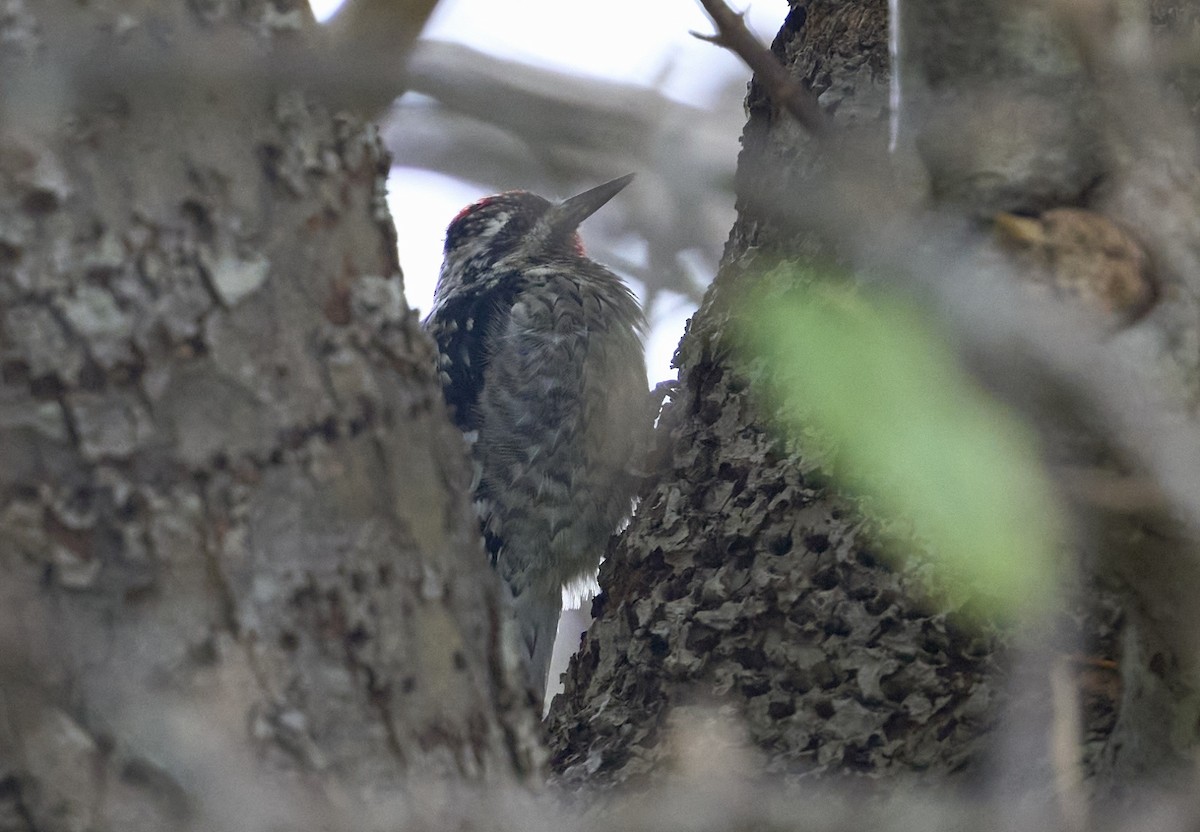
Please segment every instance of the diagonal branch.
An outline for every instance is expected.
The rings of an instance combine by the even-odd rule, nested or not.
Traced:
[[[742,59],[751,69],[773,102],[796,118],[809,133],[818,138],[827,137],[832,130],[832,123],[821,108],[815,96],[806,84],[791,77],[773,53],[759,42],[746,26],[743,13],[735,12],[722,0],[699,0],[718,31],[711,36],[692,31],[693,36],[729,50]]]

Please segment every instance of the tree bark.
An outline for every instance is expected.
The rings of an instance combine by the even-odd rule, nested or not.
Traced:
[[[471,476],[460,438],[445,418],[430,346],[405,302],[384,190],[388,161],[373,130],[296,90],[277,89],[257,78],[189,75],[190,61],[301,55],[311,35],[307,4],[186,2],[94,4],[17,1],[0,16],[0,368],[0,825],[14,829],[256,828],[267,825],[368,824],[410,784],[432,778],[509,782],[537,766],[534,721],[499,635],[504,613],[466,495]],[[149,67],[146,74],[105,74],[111,65]]]
[[[79,3],[11,0],[0,14],[0,616],[0,829],[401,827],[416,814],[448,808],[462,785],[520,781],[540,763],[534,722],[501,634],[507,614],[479,543],[462,443],[444,416],[430,348],[406,306],[382,189],[387,163],[371,129],[265,74],[214,71],[301,64],[312,41],[308,12],[285,2]],[[979,620],[929,589],[924,558],[884,559],[867,515],[770,421],[762,367],[732,349],[737,300],[779,261],[834,260],[853,270],[885,236],[871,223],[844,225],[849,196],[812,187],[861,147],[864,162],[887,145],[891,85],[884,0],[797,2],[772,49],[852,138],[842,156],[816,143],[753,87],[738,176],[739,212],[719,275],[679,349],[680,386],[661,418],[659,470],[602,571],[596,618],[547,724],[561,781],[588,787],[643,782],[673,757],[692,717],[716,703],[736,713],[759,757],[730,752],[721,762],[790,775],[862,774],[894,783],[983,781],[1016,693],[1049,689],[1043,656],[1025,632]],[[1036,26],[1038,13],[988,0],[966,18],[954,2],[911,0],[903,38],[905,110],[896,162],[907,190],[896,200],[928,230],[950,214],[973,232],[948,241],[930,231],[921,245],[962,247],[1000,210],[1031,214],[1063,205],[1106,212],[1138,233],[1161,267],[1164,291],[1148,315],[1099,346],[1165,383],[1189,433],[1199,386],[1195,135],[1192,121],[1158,121],[1148,74],[1125,73],[1114,97],[1093,82],[1114,66]],[[1195,747],[1199,581],[1193,539],[1172,511],[1099,511],[1078,499],[1085,594],[1066,627],[1121,664],[1121,706],[1105,701],[1087,724],[1091,766],[1115,781],[1168,768]],[[1042,424],[1053,463],[1094,452],[1146,474],[1176,508],[1188,504],[1186,473],[1171,477],[1169,442],[1130,449],[1129,430],[1079,419]],[[1197,26],[1194,0],[1153,0],[1151,23],[1181,38]],[[677,805],[715,809],[722,792],[664,800],[646,824],[664,826]],[[1180,111],[1195,120],[1196,80],[1184,69],[1169,75]],[[1024,133],[992,113],[1041,114]],[[897,273],[919,261],[895,251]],[[517,818],[510,804],[487,822]]]
[[[910,251],[941,248],[986,273],[991,219],[1000,210],[1033,214],[1064,205],[1104,212],[1134,230],[1165,269],[1158,276],[1172,286],[1191,285],[1199,236],[1188,224],[1194,216],[1194,124],[1160,119],[1149,136],[1185,138],[1164,167],[1137,142],[1118,143],[1113,94],[1133,122],[1160,102],[1159,71],[1091,63],[1084,35],[1037,5],[904,0],[900,46],[903,101],[897,151],[887,155],[890,84],[887,9],[883,1],[792,3],[793,8],[771,49],[795,78],[810,84],[852,149],[815,142],[752,85],[738,179],[738,216],[718,275],[676,354],[681,382],[659,424],[664,465],[602,569],[595,617],[549,716],[553,765],[565,784],[639,783],[671,756],[671,726],[687,722],[693,705],[719,703],[737,714],[772,772],[889,775],[892,781],[973,782],[1007,764],[1022,788],[1053,789],[1049,742],[1052,657],[1081,649],[1103,662],[1120,658],[1125,698],[1118,704],[1111,689],[1084,709],[1085,770],[1109,782],[1170,769],[1195,742],[1193,639],[1200,629],[1181,597],[1200,587],[1194,538],[1149,512],[1105,511],[1067,494],[1078,530],[1080,574],[1064,585],[1064,620],[1042,623],[1051,637],[976,620],[927,591],[925,559],[913,551],[897,562],[880,558],[867,518],[770,424],[762,366],[737,354],[732,344],[737,301],[780,260],[842,264],[902,272],[929,264]],[[1151,442],[1139,450],[1091,405],[1064,405],[1078,385],[1029,356],[1019,331],[1004,345],[965,335],[959,347],[987,386],[1027,415],[1041,431],[1051,465],[1104,463],[1170,479]],[[1195,292],[1168,288],[1150,315],[1093,349],[1154,383],[1193,440]],[[1130,19],[1156,25],[1156,37],[1193,34],[1194,4],[1125,4]],[[888,224],[904,211],[909,235],[883,256]],[[1186,74],[1173,74],[1174,94],[1195,101]],[[1133,98],[1112,78],[1134,78],[1139,85]],[[870,182],[864,173],[891,167],[886,179]],[[1025,722],[1025,737],[1010,728],[1014,714]],[[838,177],[837,165],[863,166]],[[1119,43],[1107,29],[1100,44]]]
[[[732,355],[729,338],[732,305],[769,262],[803,253],[805,240],[752,207],[766,191],[786,192],[812,164],[809,141],[752,86],[739,170],[739,213],[720,272],[676,354],[681,383],[660,423],[666,461],[660,479],[643,497],[634,520],[602,568],[594,622],[568,672],[564,696],[554,702],[550,720],[553,764],[567,782],[626,782],[647,774],[670,753],[662,741],[673,712],[694,705],[733,702],[754,744],[768,753],[767,771],[793,773],[958,772],[975,762],[1002,691],[995,677],[994,635],[969,629],[959,617],[932,604],[916,569],[889,569],[864,531],[864,518],[768,422],[754,391],[764,380]],[[857,3],[813,3],[794,7],[772,49],[795,75],[812,83],[827,109],[836,98],[841,118],[884,113],[888,88],[886,3],[877,0]]]

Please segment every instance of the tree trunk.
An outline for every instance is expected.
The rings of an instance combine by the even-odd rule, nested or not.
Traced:
[[[0,554],[0,822],[4,829],[89,829],[238,828],[371,819],[408,783],[434,777],[505,782],[534,768],[534,723],[499,638],[502,606],[466,495],[470,477],[461,440],[444,416],[430,345],[406,305],[384,193],[388,161],[373,131],[294,90],[272,88],[263,77],[224,71],[302,52],[313,32],[306,3],[78,3],[17,1],[0,15]]]
[[[553,765],[566,783],[636,783],[672,753],[664,739],[699,703],[732,706],[772,772],[890,774],[895,781],[971,782],[1012,750],[996,728],[1033,701],[1035,756],[1015,761],[1050,789],[1048,730],[1050,673],[1046,651],[1087,650],[1100,660],[1121,658],[1126,697],[1119,707],[1109,691],[1085,710],[1086,770],[1118,778],[1164,769],[1195,743],[1193,646],[1200,626],[1180,598],[1200,590],[1193,540],[1174,525],[1165,543],[1148,517],[1101,511],[1069,496],[1079,528],[1082,572],[1050,639],[976,621],[926,591],[924,558],[911,552],[902,561],[881,560],[865,517],[767,419],[762,365],[738,355],[732,346],[736,302],[780,260],[866,265],[887,239],[880,227],[897,216],[870,206],[848,227],[853,194],[821,186],[820,170],[857,161],[810,138],[753,83],[738,176],[739,213],[718,275],[676,355],[681,382],[659,424],[665,464],[602,569],[595,618],[549,717]],[[999,210],[1033,214],[1064,205],[1106,212],[1141,235],[1168,287],[1148,316],[1095,348],[1159,383],[1175,414],[1191,420],[1195,371],[1195,264],[1193,124],[1162,178],[1136,142],[1121,146],[1111,108],[1125,89],[1096,83],[1111,67],[1097,67],[1063,21],[1034,5],[903,0],[899,124],[889,124],[888,8],[883,0],[796,2],[771,49],[795,77],[809,83],[861,156],[863,170],[886,158],[890,179],[874,183],[883,203],[911,213],[909,248],[978,249],[971,262],[986,263],[988,225]],[[1094,413],[1060,412],[1076,385],[1029,360],[1018,333],[1008,345],[1014,354],[983,356],[968,338],[963,351],[1000,394],[1012,394],[1012,377],[1037,375],[1009,401],[1032,417],[1056,466],[1105,448],[1107,457],[1157,468]],[[1130,20],[1156,25],[1155,36],[1193,34],[1196,3],[1124,4]],[[1148,94],[1154,74],[1121,68],[1139,84],[1132,114],[1168,100]],[[1194,110],[1195,86],[1184,72],[1172,75],[1174,90]],[[947,216],[956,216],[962,236],[940,237]],[[897,250],[895,271],[921,261]],[[1040,656],[1035,674],[1009,672]],[[896,153],[885,153],[889,130],[898,128]],[[864,185],[857,170],[833,182]]]
[[[753,392],[764,380],[732,356],[728,334],[732,305],[752,280],[780,256],[796,256],[816,244],[750,207],[766,192],[787,192],[815,162],[805,156],[809,140],[752,85],[739,169],[739,213],[721,271],[689,327],[677,357],[681,383],[660,423],[667,460],[658,483],[643,497],[634,520],[602,568],[594,622],[568,672],[565,695],[554,703],[551,718],[553,764],[567,781],[622,782],[649,772],[669,753],[662,741],[672,710],[721,702],[735,702],[752,742],[767,752],[769,772],[957,772],[975,762],[1001,692],[994,675],[994,637],[968,629],[956,616],[932,605],[917,570],[888,568],[863,532],[864,518],[766,420]],[[794,7],[772,49],[795,75],[834,93],[842,117],[885,114],[888,85],[886,2],[816,2]]]

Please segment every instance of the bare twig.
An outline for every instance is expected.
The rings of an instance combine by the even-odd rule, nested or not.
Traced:
[[[399,100],[383,126],[383,137],[397,164],[440,171],[498,190],[520,186],[550,195],[565,194],[631,169],[639,172],[638,186],[632,198],[593,221],[589,246],[599,259],[646,284],[650,291],[669,290],[699,300],[701,289],[691,279],[684,252],[697,251],[706,265],[716,265],[722,241],[734,216],[726,184],[733,180],[737,138],[729,126],[741,115],[741,84],[731,85],[707,110],[679,103],[641,86],[581,77],[487,55],[462,45],[422,39],[415,45],[408,67],[408,89],[436,100]],[[605,243],[633,235],[647,241],[646,262],[634,264]]]
[[[743,13],[735,12],[722,0],[699,0],[718,30],[714,35],[691,32],[693,36],[729,50],[741,58],[751,69],[773,102],[795,117],[814,137],[823,138],[829,134],[832,126],[811,90],[803,83],[793,79],[775,56],[757,40],[745,25]]]
[[[1065,828],[1071,832],[1083,832],[1089,825],[1087,800],[1083,788],[1083,773],[1080,760],[1082,740],[1081,733],[1082,718],[1077,687],[1068,658],[1062,657],[1050,668],[1050,682],[1053,712],[1050,754],[1054,772],[1055,788]]]
[[[1158,512],[1168,512],[1171,504],[1154,479],[1144,475],[1126,475],[1097,468],[1075,467],[1065,467],[1057,470],[1069,493],[1097,508],[1131,514]]]
[[[438,0],[348,0],[328,25],[337,50],[345,54],[353,54],[365,48],[374,52],[383,66],[387,57],[401,66],[408,51],[432,14]]]

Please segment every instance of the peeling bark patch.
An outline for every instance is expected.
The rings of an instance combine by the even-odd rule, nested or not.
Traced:
[[[105,394],[78,394],[67,397],[66,404],[73,421],[82,455],[90,461],[129,458],[154,434],[152,419],[142,403],[133,395],[114,392]]]
[[[233,306],[259,289],[267,279],[270,267],[269,262],[263,258],[246,260],[227,254],[205,262],[205,270],[217,294],[226,306]]]

